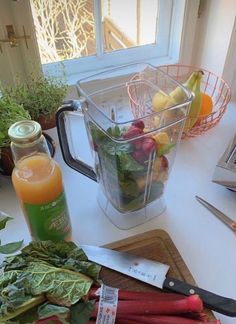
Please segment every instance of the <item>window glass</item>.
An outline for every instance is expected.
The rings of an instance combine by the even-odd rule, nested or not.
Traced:
[[[78,58],[91,55],[96,54],[95,25],[93,0],[31,0],[31,5],[36,32],[37,40],[42,64],[56,62],[63,60]]]
[[[30,0],[43,72],[46,76],[62,77],[66,74],[68,81],[72,84],[81,77],[91,72],[98,71],[111,67],[143,61],[147,61],[156,65],[165,63],[178,58],[180,46],[185,6],[185,0]]]
[[[133,47],[141,45],[152,44],[156,43],[156,31],[158,7],[158,1],[154,0],[119,0],[121,1],[113,0],[102,0],[102,13],[103,35],[103,44],[105,52],[109,52],[115,50]]]
[[[96,46],[95,16],[100,17],[94,13],[94,0],[31,0],[31,4],[39,49],[42,64],[83,57],[97,54]],[[102,21],[103,43],[104,52],[110,52],[117,50],[129,48],[141,45],[152,44],[156,43],[156,29],[157,23],[158,1],[154,0],[101,0]]]

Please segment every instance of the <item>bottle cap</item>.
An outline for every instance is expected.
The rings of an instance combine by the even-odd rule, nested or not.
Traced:
[[[24,144],[31,143],[38,139],[42,135],[42,131],[41,126],[38,122],[31,120],[22,120],[11,125],[8,131],[8,134],[12,142],[20,144]]]

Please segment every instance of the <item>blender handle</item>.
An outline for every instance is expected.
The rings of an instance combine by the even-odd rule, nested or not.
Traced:
[[[56,115],[56,119],[57,131],[63,158],[67,165],[77,171],[93,180],[97,182],[97,176],[93,168],[89,165],[79,160],[73,158],[70,152],[69,147],[66,131],[64,113],[67,112],[71,112],[81,110],[81,102],[78,100],[71,100],[67,102],[66,102],[57,110]]]

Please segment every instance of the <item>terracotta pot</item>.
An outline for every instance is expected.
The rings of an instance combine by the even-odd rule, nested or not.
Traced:
[[[55,114],[53,114],[51,115],[39,116],[36,120],[41,126],[43,131],[44,130],[50,129],[56,127],[56,123]]]
[[[4,175],[10,176],[12,173],[14,166],[14,164],[10,147],[3,147],[5,148],[0,148],[0,163],[1,173]]]

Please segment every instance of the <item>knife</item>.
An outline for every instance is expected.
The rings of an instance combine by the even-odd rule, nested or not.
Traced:
[[[111,269],[115,270],[121,273],[129,276],[159,288],[168,290],[186,295],[198,294],[207,308],[232,317],[236,317],[236,300],[217,295],[208,291],[189,284],[174,278],[166,277],[169,267],[168,265],[164,264],[127,253],[128,252],[121,252],[101,247],[86,245],[79,246],[82,248],[89,260]]]
[[[195,197],[197,200],[199,202],[205,207],[227,226],[232,230],[235,232],[236,232],[236,221],[233,220],[222,212],[209,203],[205,200],[198,196],[195,196]]]

